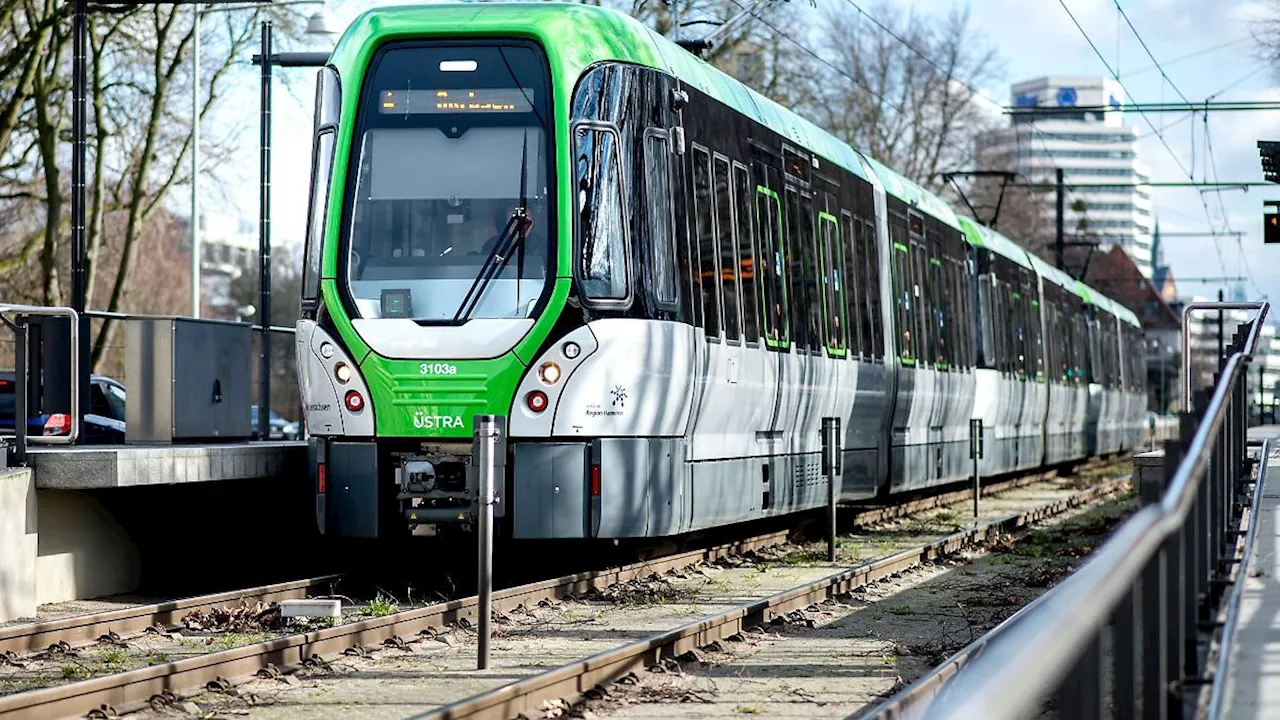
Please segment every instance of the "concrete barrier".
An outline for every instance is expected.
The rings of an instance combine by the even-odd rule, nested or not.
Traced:
[[[0,622],[35,617],[39,604],[94,597],[130,591],[137,587],[140,564],[138,552],[125,531],[92,493],[37,490],[33,470],[29,468],[0,469]]]
[[[0,468],[0,623],[35,615],[37,603],[36,576],[36,563],[38,547],[37,531],[37,497],[33,472],[28,468]]]

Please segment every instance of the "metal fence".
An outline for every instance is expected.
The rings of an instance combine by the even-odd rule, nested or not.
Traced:
[[[0,364],[12,358],[14,371],[15,419],[12,434],[0,431],[0,441],[7,440],[13,443],[14,455],[18,462],[24,462],[28,443],[57,444],[76,444],[82,429],[80,383],[70,381],[71,432],[67,435],[45,436],[29,436],[26,423],[17,420],[31,415],[28,408],[29,386],[33,373],[41,373],[40,367],[29,367],[28,356],[29,337],[27,326],[31,317],[70,317],[70,348],[78,348],[90,340],[80,319],[125,321],[149,316],[135,314],[89,310],[78,314],[70,308],[18,305],[0,303],[0,322],[12,331],[12,335],[0,339]],[[287,400],[290,406],[299,405],[296,387],[296,360],[292,340],[295,328],[270,325],[263,329],[262,325],[221,320],[204,321],[246,326],[253,332],[253,355],[257,360],[252,371],[252,381],[258,387],[258,406],[274,407],[272,400]],[[270,413],[259,410],[255,438],[271,439]],[[82,352],[71,352],[70,364],[72,378],[81,377],[81,361],[89,355],[87,349]],[[288,335],[290,340],[270,343],[269,338],[274,335]]]
[[[1033,717],[1050,701],[1061,718],[1179,718],[1219,672],[1209,672],[1211,642],[1226,616],[1226,634],[1231,632],[1233,612],[1219,613],[1226,589],[1239,586],[1240,575],[1233,572],[1241,511],[1253,500],[1246,492],[1253,476],[1247,433],[1247,374],[1269,306],[1263,303],[1251,305],[1258,313],[1227,348],[1215,384],[1196,414],[1182,414],[1179,439],[1165,442],[1164,473],[1141,484],[1142,505],[1073,575],[865,717],[881,718],[975,718],[998,720]],[[1210,304],[1194,310],[1218,309]]]

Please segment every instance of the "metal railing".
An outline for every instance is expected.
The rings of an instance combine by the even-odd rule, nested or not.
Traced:
[[[15,410],[14,414],[15,448],[15,457],[19,463],[25,462],[27,443],[46,444],[74,444],[78,439],[81,427],[80,400],[80,316],[75,310],[67,307],[50,307],[0,303],[0,320],[15,333]],[[27,319],[33,316],[50,317],[65,317],[69,319],[71,356],[70,361],[70,428],[68,434],[49,436],[43,435],[28,437],[27,426],[29,419],[28,401],[29,395],[29,381],[28,352],[29,330]]]
[[[1198,422],[1189,412],[1182,415],[1180,440],[1165,442],[1164,474],[1141,484],[1143,505],[1074,574],[865,717],[884,718],[975,718],[998,720],[1033,717],[1047,698],[1054,697],[1059,718],[1135,717],[1158,718],[1181,717],[1191,694],[1210,682],[1207,634],[1217,629],[1220,601],[1227,587],[1240,586],[1241,573],[1232,574],[1241,508],[1250,502],[1244,491],[1251,480],[1247,439],[1247,374],[1269,306],[1264,302],[1249,307],[1259,310],[1246,337],[1236,339]],[[1218,309],[1199,304],[1193,309]]]
[[[1192,370],[1191,315],[1198,311],[1219,311],[1219,357],[1223,356],[1224,341],[1222,336],[1223,330],[1223,311],[1233,310],[1258,311],[1260,315],[1255,326],[1260,326],[1265,318],[1265,302],[1218,302],[1202,301],[1188,304],[1183,309],[1181,331],[1181,339],[1183,351],[1183,389],[1182,404],[1185,411],[1192,410],[1192,387],[1193,383]],[[1250,350],[1250,359],[1252,359],[1252,350]]]

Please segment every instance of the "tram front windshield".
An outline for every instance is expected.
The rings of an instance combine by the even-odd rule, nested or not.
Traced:
[[[414,44],[387,49],[376,60],[364,93],[350,169],[356,173],[348,237],[348,287],[360,318],[408,318],[427,323],[449,323],[461,318],[529,318],[553,273],[550,120],[546,64],[541,52],[529,45],[496,43],[484,46]],[[523,210],[528,221],[514,221],[518,209]]]

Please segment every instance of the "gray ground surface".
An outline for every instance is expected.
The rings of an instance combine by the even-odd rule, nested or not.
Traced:
[[[663,631],[829,574],[872,557],[883,556],[950,533],[971,521],[968,504],[841,538],[838,562],[825,563],[823,545],[785,548],[732,566],[703,566],[674,577],[629,584],[599,596],[524,608],[499,620],[491,670],[476,672],[474,636],[467,630],[454,628],[435,637],[416,638],[404,649],[380,649],[365,657],[343,657],[322,668],[304,669],[291,680],[254,680],[239,687],[236,698],[207,693],[193,698],[189,711],[268,718],[406,718],[539,672]],[[705,713],[749,714],[783,712],[792,706],[823,710],[815,716],[835,716],[869,702],[904,678],[923,672],[946,643],[967,642],[971,623],[976,634],[983,620],[971,595],[991,595],[1013,612],[1024,597],[998,585],[1002,573],[1021,563],[982,561],[963,566],[931,566],[866,591],[864,597],[824,608],[807,637],[788,626],[770,628],[765,636],[752,635],[707,656],[706,674],[698,674],[685,662],[682,675],[642,678],[632,697],[622,688],[590,712],[627,713],[650,717]],[[1069,496],[1076,480],[1055,480],[1038,483],[983,501],[983,519],[993,519]],[[973,609],[956,608],[955,599],[973,603]],[[893,598],[885,608],[879,594]]]
[[[1132,508],[1134,500],[1112,501],[1041,525],[1016,545],[994,548],[991,554],[963,553],[944,562],[918,568],[889,581],[877,583],[839,603],[828,603],[799,622],[779,624],[681,663],[678,672],[644,672],[613,688],[604,699],[587,702],[585,715],[630,718],[682,717],[695,718],[738,717],[755,714],[773,718],[846,718],[870,708],[925,673],[1055,584],[1097,543],[1115,518]]]

